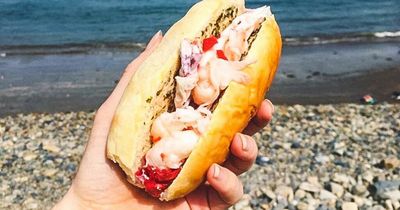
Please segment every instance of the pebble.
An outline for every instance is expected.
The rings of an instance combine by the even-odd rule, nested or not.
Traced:
[[[319,181],[318,177],[314,176],[311,176],[307,177],[307,182],[319,188],[322,188],[322,186],[319,182]]]
[[[358,207],[356,203],[352,202],[343,202],[342,206],[342,210],[358,210]]]
[[[296,141],[292,143],[291,146],[292,149],[296,149],[301,148],[301,143],[297,141]]]
[[[400,190],[392,190],[394,191],[389,191],[385,192],[380,195],[380,198],[384,199],[399,200],[400,200]]]
[[[316,210],[329,210],[329,208],[327,206],[323,205],[319,205]]]
[[[323,190],[320,191],[320,197],[318,197],[322,200],[336,200],[337,198],[334,194],[328,191],[323,189]]]
[[[298,210],[309,210],[309,205],[308,204],[303,202],[299,202],[296,206]]]
[[[340,155],[341,157],[344,153],[346,148],[346,144],[343,142],[335,142],[333,148],[334,153]]]
[[[372,173],[370,172],[365,172],[367,173],[363,174],[362,179],[368,183],[368,184],[372,184],[373,182],[373,178],[374,178]]]
[[[387,169],[391,169],[396,168],[400,166],[400,160],[398,159],[397,158],[397,157],[392,156],[390,157],[389,157],[385,159],[384,159],[383,163],[384,161],[384,167]]]
[[[309,192],[313,192],[315,193],[320,191],[320,188],[319,187],[312,184],[308,182],[304,182],[300,184],[299,188],[305,191]]]
[[[38,204],[36,200],[32,198],[30,198],[26,199],[23,203],[24,209],[37,209],[39,205]]]
[[[353,194],[358,195],[363,195],[367,190],[366,186],[365,186],[361,184],[358,184],[354,186],[352,192],[353,190]]]
[[[276,197],[275,193],[270,189],[268,188],[261,188],[262,192],[269,198],[272,200],[274,200]]]
[[[24,152],[23,159],[28,162],[29,161],[31,161],[37,158],[38,156],[38,155],[32,152],[29,152],[29,151],[25,153]]]
[[[44,149],[50,152],[58,154],[56,153],[59,153],[61,150],[61,148],[60,148],[53,143],[49,141],[45,141],[44,143],[43,141],[43,149]]]
[[[393,208],[392,201],[390,200],[386,200],[385,202],[385,206],[387,210],[395,210]]]
[[[271,162],[270,158],[269,158],[265,156],[257,156],[256,160],[256,164],[261,165],[259,166],[264,166],[268,164],[271,164]]]
[[[266,210],[271,210],[271,206],[269,204],[265,203],[264,203],[260,205],[261,209]]]
[[[396,210],[400,209],[400,201],[392,201],[393,208]]]
[[[51,177],[55,175],[59,170],[57,169],[46,169],[43,173],[43,175],[47,177]]]
[[[388,192],[393,191],[395,195],[396,193],[400,187],[400,180],[387,180],[383,181],[378,181],[374,183],[371,187],[373,194],[374,197],[383,199],[387,198],[387,195],[384,193]]]
[[[336,195],[336,196],[340,198],[341,197],[343,196],[344,192],[344,187],[336,183],[332,182],[330,184],[330,189],[332,193]]]
[[[346,184],[350,181],[347,175],[343,174],[335,173],[332,179],[334,181],[341,184]]]
[[[250,205],[250,201],[251,197],[249,195],[245,194],[242,198],[237,204],[236,202],[235,209],[242,209],[249,206]]]
[[[278,196],[280,196],[284,198],[288,201],[291,202],[293,200],[294,196],[293,189],[291,187],[282,185],[276,188],[275,193]]]
[[[300,199],[304,198],[306,196],[306,192],[304,190],[300,189],[298,189],[295,193],[295,198]]]
[[[324,164],[330,161],[330,160],[329,156],[323,155],[317,155],[315,158],[316,162],[323,164]]]
[[[385,210],[385,208],[381,205],[375,205],[370,209],[373,210]]]
[[[352,199],[358,206],[363,206],[364,204],[365,203],[363,198],[358,196],[353,196]]]

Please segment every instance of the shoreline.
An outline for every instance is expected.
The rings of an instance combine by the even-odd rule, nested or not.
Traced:
[[[379,102],[398,103],[390,98],[392,91],[400,91],[400,41],[389,41],[387,42],[377,42],[337,43],[313,45],[284,46],[280,65],[271,89],[267,96],[275,104],[321,104],[358,103],[360,98],[367,93],[377,98]],[[138,49],[131,51],[105,48],[89,53],[12,55],[0,58],[0,116],[14,115],[18,113],[43,112],[89,111],[97,109],[111,92],[124,68],[139,53]]]

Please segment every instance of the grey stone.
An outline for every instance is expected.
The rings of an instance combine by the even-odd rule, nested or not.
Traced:
[[[319,192],[320,190],[320,188],[319,187],[312,184],[308,182],[304,182],[300,184],[299,188],[305,191],[310,192]]]
[[[337,198],[334,194],[326,190],[322,189],[320,192],[320,197],[319,195],[320,200],[336,200]]]
[[[272,200],[276,199],[276,195],[275,194],[271,189],[267,188],[263,187],[265,188],[261,188],[261,190],[266,196]]]
[[[236,203],[234,207],[236,208],[234,209],[242,209],[246,207],[250,206],[250,200],[248,199],[251,199],[247,196],[243,196],[243,198],[237,203]]]
[[[367,191],[367,187],[361,184],[358,184],[354,186],[352,190],[353,194],[358,195],[362,195]]]
[[[382,199],[399,200],[400,200],[400,190],[392,190],[394,191],[389,191],[382,193],[379,197]]]
[[[303,202],[299,202],[296,206],[298,210],[308,210],[309,209],[309,205],[308,204]]]
[[[385,210],[385,208],[383,206],[379,205],[375,205],[370,209],[373,210]]]
[[[400,186],[400,180],[395,180],[391,181],[379,181],[375,183],[371,187],[373,196],[383,199],[387,198],[385,194],[384,194],[385,192],[394,191],[398,190]]]
[[[386,200],[385,203],[385,208],[388,210],[394,210],[393,207],[392,201],[390,200]]]
[[[324,205],[320,205],[315,209],[318,210],[328,210],[330,209],[326,206]]]
[[[330,160],[329,156],[318,154],[320,155],[315,156],[316,163],[317,162],[323,164],[324,164],[330,161]]]
[[[339,197],[339,198],[343,196],[344,192],[344,190],[343,186],[340,185],[336,183],[332,182],[330,184],[330,191],[338,197]]]
[[[300,189],[298,189],[295,193],[295,198],[300,199],[304,198],[306,196],[306,192],[304,190]]]
[[[288,201],[291,202],[293,200],[294,196],[293,190],[292,188],[288,186],[281,185],[279,186],[275,189],[275,194],[278,196],[280,196],[284,198]]]
[[[332,180],[338,183],[345,184],[346,184],[350,181],[348,176],[344,174],[335,173],[333,176]]]
[[[393,208],[397,210],[400,209],[400,201],[392,201]]]

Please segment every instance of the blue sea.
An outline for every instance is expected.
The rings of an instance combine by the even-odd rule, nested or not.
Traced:
[[[197,1],[191,0],[149,0],[143,1],[133,0],[0,0],[0,49],[42,47],[55,48],[68,45],[88,47],[101,45],[122,47],[139,46],[144,43],[156,32],[160,29],[166,31],[170,25],[183,16],[189,7]],[[247,0],[247,7],[256,7],[269,4],[281,27],[282,34],[288,43],[314,42],[355,40],[369,38],[396,37],[400,36],[400,0],[306,0],[302,1],[294,0],[271,0],[267,1],[253,0]]]
[[[96,109],[114,87],[126,65],[142,51],[149,38],[160,29],[164,32],[175,22],[197,1],[192,0],[34,0],[0,0],[0,116],[8,113],[81,110]],[[336,87],[337,78],[390,69],[396,69],[400,64],[400,0],[246,0],[247,7],[253,8],[269,4],[280,25],[284,43],[278,74],[275,79],[271,94],[273,100],[280,97],[283,103],[290,101],[286,96],[294,96],[293,102],[298,102],[296,98],[299,94],[302,101],[311,101],[321,96],[309,94],[311,89],[301,89],[306,84],[333,84],[334,88],[320,92],[324,95],[335,94],[340,96],[334,99],[321,98],[318,102],[334,101],[347,91]],[[364,90],[359,90],[355,95],[362,95]]]

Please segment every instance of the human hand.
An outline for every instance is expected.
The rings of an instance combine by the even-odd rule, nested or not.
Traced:
[[[142,190],[135,187],[126,181],[125,175],[118,165],[106,158],[106,143],[112,119],[120,99],[133,74],[138,67],[153,51],[161,41],[162,38],[161,31],[152,38],[144,52],[128,65],[123,74],[117,86],[108,98],[97,111],[91,133],[77,173],[70,188],[63,198],[56,205],[53,209],[164,209],[225,209],[237,202],[243,196],[243,187],[237,175],[238,175],[248,170],[254,162],[258,151],[256,143],[249,135],[252,135],[264,127],[271,120],[274,109],[272,103],[267,100],[263,101],[256,115],[249,123],[243,134],[236,134],[232,142],[230,149],[231,152],[226,162],[221,165],[213,164],[207,172],[206,183],[202,185],[194,191],[183,198],[168,202],[162,202],[151,197]]]

